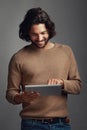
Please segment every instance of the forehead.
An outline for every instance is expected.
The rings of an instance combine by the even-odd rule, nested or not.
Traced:
[[[38,33],[42,32],[47,31],[45,24],[36,24],[32,25],[30,29],[30,33]]]

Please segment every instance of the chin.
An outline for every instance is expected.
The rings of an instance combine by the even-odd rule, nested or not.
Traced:
[[[38,46],[40,47],[44,47],[46,45],[44,44],[39,44]]]
[[[36,44],[36,46],[40,48],[43,48],[47,45],[45,44]]]

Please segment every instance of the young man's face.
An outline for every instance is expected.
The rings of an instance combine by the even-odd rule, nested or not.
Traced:
[[[34,44],[38,47],[41,48],[45,47],[49,39],[48,29],[47,31],[45,24],[35,24],[31,26],[29,33],[30,38],[33,44]]]

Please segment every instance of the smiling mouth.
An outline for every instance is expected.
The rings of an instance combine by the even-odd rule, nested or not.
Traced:
[[[36,43],[40,45],[46,42],[44,41],[37,41]]]

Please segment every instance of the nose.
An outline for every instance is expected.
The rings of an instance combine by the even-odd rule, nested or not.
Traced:
[[[43,39],[42,35],[38,35],[37,38],[38,41],[42,41]]]

